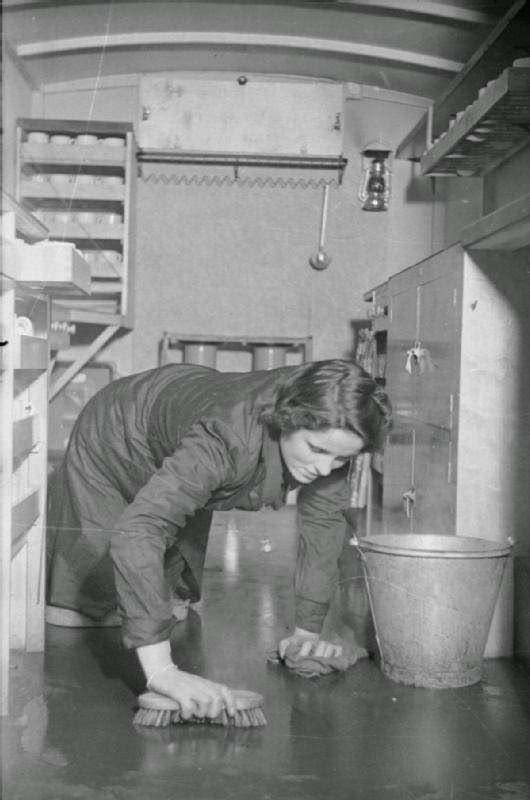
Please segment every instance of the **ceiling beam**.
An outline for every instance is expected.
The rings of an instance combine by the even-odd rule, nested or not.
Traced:
[[[443,2],[428,2],[417,0],[335,0],[340,5],[355,8],[368,8],[374,11],[385,11],[397,12],[412,16],[432,17],[451,21],[471,24],[494,25],[497,20],[496,16],[471,9],[459,7]]]
[[[324,7],[328,10],[333,11],[333,5],[356,8],[367,8],[376,12],[381,11],[386,11],[402,13],[411,16],[429,17],[471,24],[492,25],[498,20],[495,15],[486,13],[470,8],[464,8],[443,2],[434,2],[430,0],[335,0],[334,4],[323,2],[318,7]],[[49,0],[3,0],[2,6],[6,9],[30,6],[50,6]],[[307,7],[307,1],[289,3],[294,6]],[[277,0],[272,5],[278,5]]]
[[[380,61],[395,62],[450,73],[458,73],[463,67],[462,63],[423,53],[342,40],[321,39],[308,36],[295,36],[279,34],[262,34],[216,31],[166,31],[162,32],[136,32],[101,35],[83,36],[19,44],[16,49],[17,55],[22,58],[27,58],[71,52],[93,50],[97,51],[121,48],[191,45],[208,45],[218,47],[263,47],[302,50],[325,53],[336,53],[348,56],[368,58]]]

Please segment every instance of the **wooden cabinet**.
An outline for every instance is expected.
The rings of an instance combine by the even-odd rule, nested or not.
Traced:
[[[136,171],[135,167],[136,147],[131,124],[90,121],[74,121],[25,118],[18,121],[17,136],[17,199],[24,202],[48,228],[51,240],[73,242],[91,267],[90,296],[84,299],[67,297],[56,304],[69,309],[71,320],[86,323],[132,325],[133,305],[134,237],[135,185]]]
[[[530,549],[526,524],[530,508],[527,489],[530,479],[528,416],[530,393],[527,352],[530,345],[528,260],[524,252],[467,251],[457,244],[391,277],[388,283],[389,317],[386,386],[394,408],[395,424],[385,444],[382,531],[451,534],[481,537],[497,541],[516,540],[517,547]],[[511,651],[511,588],[505,586],[492,632],[489,655],[508,655]]]
[[[461,290],[464,255],[460,247],[455,247],[438,254],[392,277],[389,281],[389,336],[387,362],[387,387],[393,406],[396,424],[389,436],[385,451],[384,524],[387,529],[423,533],[455,533],[455,409],[459,388],[459,351],[461,331]]]

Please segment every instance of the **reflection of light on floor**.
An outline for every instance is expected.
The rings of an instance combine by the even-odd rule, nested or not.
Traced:
[[[239,549],[240,545],[237,530],[236,531],[228,529],[226,533],[225,543],[223,557],[225,571],[231,575],[239,575]]]
[[[275,613],[274,600],[272,595],[271,586],[267,584],[263,584],[259,587],[258,604],[258,612],[259,632],[258,637],[260,646],[265,649],[271,649],[275,644],[276,615]]]

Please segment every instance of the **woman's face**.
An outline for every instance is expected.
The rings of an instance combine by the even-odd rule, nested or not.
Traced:
[[[285,464],[293,478],[300,483],[305,484],[312,482],[316,477],[329,475],[331,471],[344,465],[351,457],[356,455],[362,450],[364,443],[361,437],[350,431],[332,428],[324,431],[314,431],[306,429],[300,429],[291,433],[282,433],[280,437],[280,449]]]

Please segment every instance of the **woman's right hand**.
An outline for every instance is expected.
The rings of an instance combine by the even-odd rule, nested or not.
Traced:
[[[179,670],[172,660],[169,640],[137,648],[137,654],[147,680],[147,688],[174,700],[180,705],[183,718],[188,719],[194,715],[204,718],[214,718],[225,709],[229,716],[234,716],[236,711],[236,705],[233,693],[225,686],[195,675]]]
[[[228,687],[180,670],[173,664],[153,675],[149,682],[149,689],[175,700],[180,705],[182,717],[187,720],[193,716],[204,718],[213,718],[217,716],[225,709],[228,715],[232,717],[236,711],[236,705],[234,696]]]

